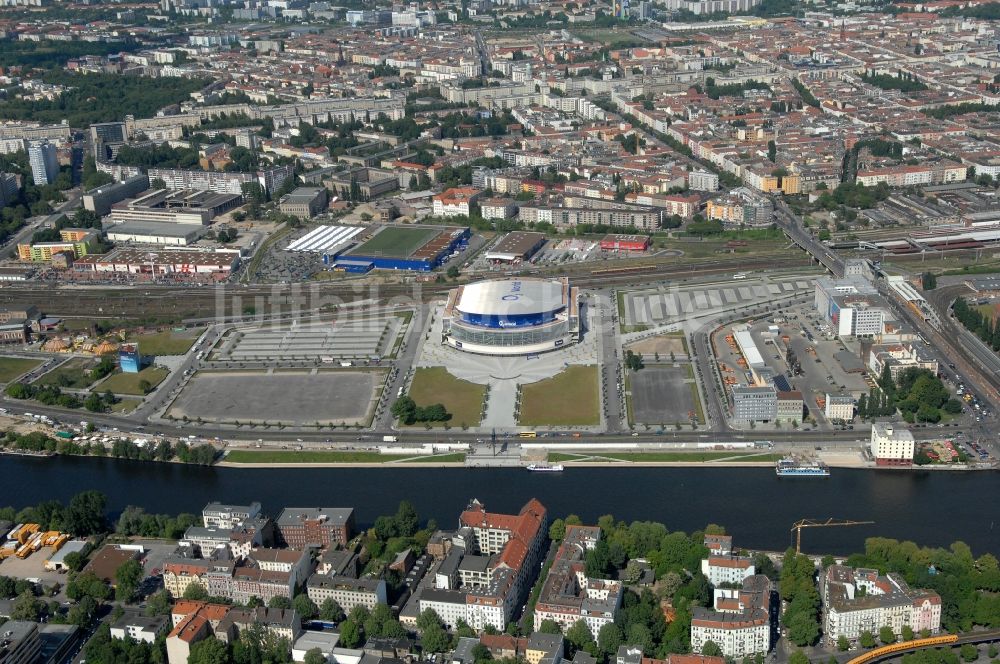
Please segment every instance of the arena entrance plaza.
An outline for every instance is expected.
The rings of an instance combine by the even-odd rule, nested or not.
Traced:
[[[434,303],[431,308],[433,321],[423,338],[414,367],[444,367],[457,378],[489,386],[486,415],[477,430],[484,431],[514,431],[519,429],[514,415],[519,386],[530,384],[555,376],[571,365],[601,365],[600,334],[614,334],[614,330],[601,330],[596,324],[596,318],[590,304],[591,298],[584,298],[581,307],[581,319],[585,322],[580,342],[561,349],[530,355],[501,357],[467,353],[442,343],[442,318],[445,302]]]

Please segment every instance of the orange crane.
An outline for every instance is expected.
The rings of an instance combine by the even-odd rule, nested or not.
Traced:
[[[801,534],[802,528],[819,527],[852,526],[874,524],[874,521],[860,521],[829,518],[823,521],[811,519],[802,519],[794,523],[789,532],[795,532],[796,544],[796,554],[801,553]]]

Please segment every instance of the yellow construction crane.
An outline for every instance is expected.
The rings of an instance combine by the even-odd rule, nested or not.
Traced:
[[[874,521],[858,521],[829,518],[824,521],[809,519],[802,519],[794,523],[790,531],[795,531],[796,543],[796,554],[801,553],[801,536],[802,528],[817,527],[852,526],[874,524]]]

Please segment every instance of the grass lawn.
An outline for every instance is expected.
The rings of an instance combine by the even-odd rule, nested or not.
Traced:
[[[595,425],[600,423],[598,383],[597,367],[592,365],[580,366],[571,366],[554,377],[522,387],[519,425],[525,426],[578,426]]]
[[[417,369],[408,394],[418,406],[425,407],[440,402],[452,416],[449,424],[453,426],[476,426],[481,420],[482,405],[486,390],[485,386],[469,382],[455,377],[443,367],[423,367]]]
[[[422,456],[409,459],[408,462],[421,463],[449,463],[464,462],[466,454],[460,452],[458,453],[447,454],[432,456]]]
[[[690,356],[690,351],[688,345],[687,335],[682,331],[677,331],[675,332],[670,332],[665,336],[672,337],[676,337],[681,339],[683,347],[684,352]]]
[[[74,358],[46,373],[37,380],[34,384],[57,386],[61,388],[80,389],[88,387],[93,382],[89,372],[96,364],[95,360],[83,358]]]
[[[608,453],[598,452],[588,455],[583,454],[549,453],[548,458],[550,462],[590,459],[599,460],[603,458],[636,463],[647,462],[709,462],[724,459],[734,462],[748,461],[753,462],[774,462],[783,457],[781,454],[769,453],[747,453],[736,451],[702,451],[700,452],[614,452]]]
[[[130,412],[136,408],[141,404],[141,400],[135,399],[121,399],[111,407],[111,412],[116,413],[121,413]]]
[[[358,247],[353,253],[365,256],[373,256],[378,255],[394,257],[408,257],[417,249],[422,246],[440,231],[433,229],[423,228],[385,227],[382,231],[376,234],[372,239]]]
[[[109,377],[100,384],[97,389],[102,392],[108,389],[116,394],[125,394],[140,395],[144,394],[139,385],[142,380],[148,381],[153,388],[164,380],[169,373],[166,369],[155,367],[146,367],[138,373],[118,373]]]
[[[137,341],[139,345],[139,352],[144,355],[182,355],[188,351],[201,333],[201,330],[188,330],[184,332],[177,333],[170,331],[140,335],[131,341]]]
[[[406,459],[409,455],[380,454],[376,452],[359,451],[355,452],[326,451],[270,450],[263,451],[247,450],[232,450],[225,456],[224,461],[235,463],[366,463],[381,463]]]
[[[43,363],[39,360],[26,358],[0,357],[0,383],[6,383],[11,381]]]
[[[695,417],[699,423],[704,424],[705,422],[705,418],[696,382],[692,382],[688,384],[691,390],[695,413]],[[693,370],[689,364],[688,369],[693,372]]]

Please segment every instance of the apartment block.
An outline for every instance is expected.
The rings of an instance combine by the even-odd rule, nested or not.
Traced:
[[[882,627],[888,626],[898,638],[906,626],[918,633],[924,629],[933,634],[940,631],[942,605],[940,596],[931,590],[913,589],[899,576],[892,573],[883,576],[876,570],[833,565],[828,567],[823,578],[822,591],[824,611],[824,638],[829,645],[834,645],[841,636],[853,643],[857,642],[864,631],[877,635]]]
[[[28,151],[29,162],[34,183],[38,186],[52,184],[58,175],[59,169],[56,145],[51,144],[47,140],[29,144]]]
[[[120,618],[111,624],[110,631],[111,638],[123,640],[127,638],[148,643],[154,643],[159,636],[164,633],[171,627],[169,619],[165,616],[148,616],[133,610],[126,610]]]
[[[471,187],[449,188],[442,193],[433,196],[432,200],[434,217],[440,217],[469,216],[470,205],[476,204],[483,192]]]
[[[203,525],[207,528],[236,528],[248,520],[257,518],[261,515],[262,505],[258,502],[254,502],[248,505],[233,505],[211,502],[204,507],[202,513]]]
[[[777,613],[777,602],[771,581],[765,575],[754,575],[745,578],[740,589],[718,588],[714,589],[713,608],[696,607],[692,610],[691,633],[691,648],[693,652],[701,652],[706,642],[711,641],[718,645],[726,657],[734,659],[768,653],[773,642]]]
[[[354,513],[352,508],[284,508],[276,520],[279,543],[285,546],[297,548],[315,547],[322,548],[346,544],[354,534]]]
[[[741,584],[749,577],[755,575],[755,568],[751,558],[731,554],[713,555],[701,561],[701,571],[713,586],[724,584]]]
[[[348,576],[331,576],[315,573],[308,578],[306,590],[309,597],[318,607],[327,599],[333,599],[346,612],[350,612],[355,606],[362,606],[368,609],[374,608],[376,604],[387,604],[386,585],[384,579],[360,578],[355,578]]]
[[[853,396],[846,394],[835,394],[827,393],[824,414],[827,419],[833,421],[839,420],[847,422],[854,419],[855,403]]]
[[[873,344],[870,349],[867,363],[869,371],[875,376],[881,376],[887,366],[894,381],[897,379],[900,373],[910,368],[926,369],[937,375],[939,367],[937,359],[932,356],[928,347],[920,341],[910,341],[894,344]]]
[[[590,578],[585,573],[586,554],[596,546],[601,536],[601,528],[586,526],[567,526],[565,537],[557,552],[536,604],[534,615],[534,629],[539,631],[542,621],[553,620],[565,631],[580,620],[584,620],[596,640],[601,627],[613,621],[622,601],[623,587],[620,581]]]
[[[435,587],[424,590],[419,600],[419,610],[434,609],[448,626],[454,627],[460,618],[478,631],[489,625],[502,631],[523,601],[536,575],[547,533],[547,511],[538,500],[530,500],[517,515],[506,515],[487,512],[482,504],[474,500],[460,516],[460,528],[447,555],[435,574]]]
[[[719,176],[715,173],[702,170],[697,170],[689,173],[688,178],[688,187],[693,191],[702,191],[713,192],[718,190],[719,186]]]
[[[526,223],[546,222],[561,227],[576,226],[580,224],[606,225],[644,230],[657,230],[661,223],[661,211],[652,208],[632,209],[622,207],[610,209],[595,209],[564,207],[521,206],[519,210],[519,219]]]

